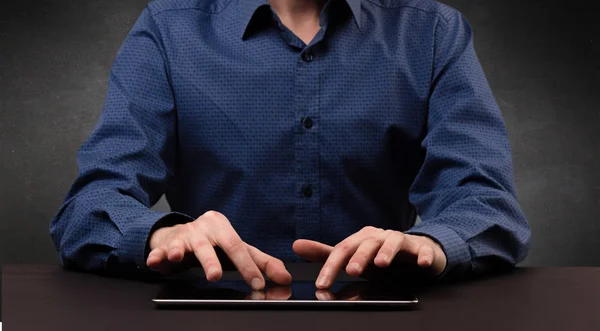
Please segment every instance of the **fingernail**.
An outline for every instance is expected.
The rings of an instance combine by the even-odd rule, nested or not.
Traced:
[[[255,290],[259,290],[263,289],[264,285],[263,281],[259,278],[253,278],[251,281],[251,287]]]
[[[323,293],[319,291],[318,290],[315,294],[315,296],[316,296],[318,300],[323,301],[327,301],[328,299],[328,297]]]
[[[327,277],[323,276],[320,276],[317,280],[316,285],[319,287],[323,287],[327,286]]]
[[[387,263],[388,261],[389,263],[389,256],[385,254],[380,254],[379,257],[379,259]]]
[[[214,274],[218,272],[218,269],[214,267],[212,268],[210,268],[207,272],[207,276],[209,276],[209,277]]]
[[[348,265],[349,269],[354,269],[358,271],[362,270],[361,269],[359,264],[355,262],[353,262]]]

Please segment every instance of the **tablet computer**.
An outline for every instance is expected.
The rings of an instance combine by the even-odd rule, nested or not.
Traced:
[[[338,309],[353,308],[365,309],[372,308],[386,308],[397,309],[414,308],[418,303],[417,298],[404,288],[387,285],[379,285],[363,281],[336,281],[329,290],[317,290],[314,281],[293,281],[291,285],[283,286],[267,282],[265,289],[261,291],[253,291],[243,280],[223,280],[212,283],[205,280],[190,281],[188,280],[171,282],[164,285],[159,292],[152,300],[158,308],[225,308],[229,307],[252,308],[334,308]]]

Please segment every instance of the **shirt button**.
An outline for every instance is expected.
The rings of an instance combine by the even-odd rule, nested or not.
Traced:
[[[302,56],[302,57],[305,62],[309,62],[313,60],[314,58],[314,57],[311,51],[305,51]]]
[[[313,192],[311,185],[307,184],[302,187],[302,194],[307,198],[312,196]]]
[[[303,119],[303,124],[304,128],[309,129],[311,129],[313,125],[313,122],[311,118],[309,117],[307,117]]]

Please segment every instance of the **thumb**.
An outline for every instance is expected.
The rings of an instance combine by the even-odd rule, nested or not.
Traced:
[[[313,262],[325,262],[330,254],[333,250],[333,247],[316,241],[303,239],[297,239],[293,244],[293,249],[296,255],[308,261]]]

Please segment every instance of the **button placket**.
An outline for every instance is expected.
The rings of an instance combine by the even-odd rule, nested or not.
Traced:
[[[319,110],[319,69],[312,48],[307,48],[303,53],[299,54],[296,67],[294,107],[298,121],[295,130],[295,150],[296,159],[295,170],[297,181],[297,205],[295,218],[296,224],[296,237],[317,238],[320,226],[320,203],[319,198],[320,184],[318,128]]]

